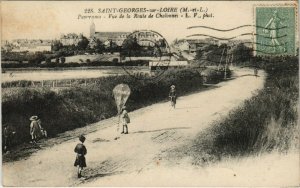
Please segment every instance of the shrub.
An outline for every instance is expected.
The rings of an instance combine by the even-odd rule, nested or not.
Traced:
[[[62,64],[64,64],[66,59],[64,58],[66,57],[61,57],[60,60]]]
[[[112,62],[114,63],[118,63],[118,58],[113,58]]]

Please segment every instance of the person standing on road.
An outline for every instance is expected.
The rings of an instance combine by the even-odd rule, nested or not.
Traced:
[[[87,154],[87,150],[83,143],[84,143],[86,138],[82,135],[80,135],[79,139],[81,143],[78,143],[75,148],[74,151],[76,153],[77,153],[75,162],[74,163],[75,168],[77,166],[78,166],[78,170],[77,172],[78,178],[81,178],[82,176],[81,174],[83,170],[83,168],[87,166],[86,163],[85,155]]]
[[[32,141],[32,143],[36,143],[38,138],[41,137],[41,127],[39,123],[38,122],[38,116],[32,116],[30,119],[31,122],[30,127],[30,133]]]
[[[254,74],[257,78],[258,74],[258,68],[256,66],[254,69]]]
[[[10,147],[12,143],[13,138],[16,132],[12,130],[11,126],[7,124],[4,124],[3,134],[4,142],[4,147],[3,149],[4,153],[9,152],[10,148]]]
[[[171,106],[175,109],[177,95],[176,94],[175,85],[173,85],[172,84],[171,89],[169,93],[169,97],[171,101]]]
[[[126,124],[130,123],[130,119],[128,113],[126,109],[126,106],[123,106],[121,114],[122,121],[123,127],[121,134],[128,134],[128,125]]]
[[[41,119],[38,119],[37,121],[41,130],[41,136],[44,136],[42,137],[47,138],[47,130],[46,132],[45,128],[42,127],[42,124]]]

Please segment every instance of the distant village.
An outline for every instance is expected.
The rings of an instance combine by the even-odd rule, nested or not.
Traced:
[[[1,49],[2,51],[21,52],[45,52],[43,51],[49,52],[53,50],[53,45],[59,41],[63,46],[74,46],[78,45],[78,43],[86,38],[81,32],[81,34],[71,33],[66,34],[62,34],[58,40],[53,40],[31,39],[17,39],[10,41],[2,41]],[[116,45],[121,46],[123,42],[130,33],[128,32],[96,32],[94,23],[92,23],[90,27],[90,36],[87,38],[89,42],[88,44],[90,48],[95,48],[97,39],[100,40],[107,48],[111,42],[115,43]]]
[[[90,32],[89,37],[86,37],[82,34],[70,33],[66,34],[62,34],[58,40],[30,39],[16,39],[11,41],[3,40],[1,46],[1,51],[18,52],[52,52],[54,43],[60,42],[64,46],[75,46],[84,39],[88,39],[88,48],[93,49],[97,44],[97,40],[101,41],[105,48],[108,48],[112,43],[120,47],[131,32],[101,32],[97,31],[94,22],[90,26]],[[181,39],[173,41],[173,47],[181,51],[186,51],[190,53],[193,53],[200,49],[208,44],[220,45],[225,42],[228,46],[235,45],[241,43],[250,48],[252,47],[251,40],[240,40],[222,41],[210,38],[206,38],[204,39]],[[150,37],[154,38],[158,36],[141,36],[144,37]],[[147,43],[147,40],[146,40],[141,43]],[[146,44],[140,44],[143,45],[148,45]],[[140,35],[136,37],[141,37]]]
[[[148,30],[128,32],[103,32],[97,31],[94,23],[91,23],[89,30],[90,30],[88,38],[82,34],[70,33],[61,35],[59,39],[52,40],[26,39],[18,39],[10,41],[2,41],[1,52],[2,52],[1,63],[2,68],[44,67],[54,67],[58,66],[65,67],[92,66],[117,66],[121,65],[132,66],[148,66],[152,70],[156,70],[159,66],[161,69],[169,67],[185,67],[193,64],[199,66],[210,64],[215,65],[230,56],[234,57],[236,61],[244,61],[248,60],[252,53],[252,40],[217,40],[212,38],[196,39],[189,38],[177,39],[166,45],[165,39],[157,33]]]
[[[219,46],[223,44],[227,44],[229,46],[235,46],[239,44],[243,44],[247,47],[251,49],[253,44],[251,40],[229,40],[231,41],[218,40],[211,38],[206,38],[204,39],[185,39],[175,40],[174,43],[174,47],[178,49],[180,51],[185,51],[190,53],[194,53],[198,50],[201,50],[206,46],[210,44],[211,45],[217,45]]]

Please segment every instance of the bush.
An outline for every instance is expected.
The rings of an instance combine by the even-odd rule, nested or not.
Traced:
[[[58,64],[59,64],[60,59],[58,57],[55,59],[55,63]]]
[[[114,63],[118,63],[118,58],[113,58],[112,62]]]
[[[61,57],[60,60],[62,64],[64,64],[66,59],[64,58],[66,57]]]

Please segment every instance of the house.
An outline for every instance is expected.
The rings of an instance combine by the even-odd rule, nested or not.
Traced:
[[[218,41],[214,39],[210,38],[207,38],[203,39],[184,39],[178,40],[176,45],[175,46],[181,51],[186,51],[190,53],[193,53],[200,49],[209,44],[217,45],[218,43]]]
[[[60,42],[65,46],[77,45],[83,38],[83,34],[80,34],[78,35],[74,33],[70,33],[65,35],[63,33],[60,38]]]
[[[33,39],[35,40],[23,39],[17,39],[12,42],[13,47],[12,52],[26,52],[24,51],[33,52],[38,52],[47,51],[51,51],[52,47],[52,41],[50,40],[41,40]]]
[[[130,33],[131,32],[97,32],[94,23],[92,23],[90,27],[90,40],[96,41],[98,39],[102,42],[108,45],[108,43],[113,42],[117,44],[118,46],[122,46],[122,45],[124,41]]]
[[[150,31],[135,31],[131,33],[132,32],[100,32],[96,31],[96,28],[94,23],[92,23],[90,27],[90,39],[94,40],[94,41],[98,39],[102,42],[105,43],[113,42],[114,43],[118,46],[122,46],[123,42],[126,40],[129,35],[132,35],[132,37],[136,38],[140,46],[153,46],[157,45],[162,47],[165,46],[165,42],[163,38],[157,34]]]

